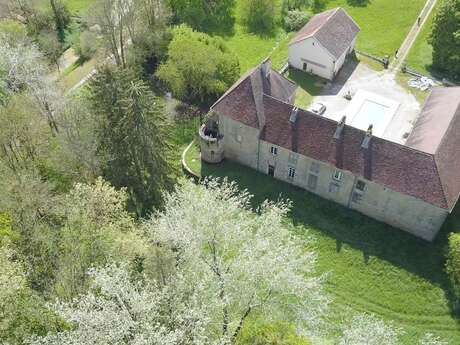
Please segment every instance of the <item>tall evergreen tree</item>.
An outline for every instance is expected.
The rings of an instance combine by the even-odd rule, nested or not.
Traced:
[[[116,70],[106,67],[101,69],[90,85],[90,100],[93,111],[99,120],[98,132],[100,143],[99,149],[105,158],[104,176],[116,187],[126,187],[130,196],[130,206],[139,215],[143,215],[149,211],[152,206],[160,206],[162,197],[162,192],[171,188],[173,184],[173,169],[169,162],[171,147],[168,142],[168,128],[163,101],[154,94],[143,81],[139,80],[130,70]]]

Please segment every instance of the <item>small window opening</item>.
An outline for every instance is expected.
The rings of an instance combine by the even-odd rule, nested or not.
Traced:
[[[295,176],[295,168],[291,167],[289,167],[288,176],[289,178],[293,179]]]
[[[278,151],[278,148],[274,146],[271,146],[270,150],[271,154],[276,155],[277,155]]]
[[[360,191],[364,191],[365,190],[365,186],[366,186],[365,182],[364,182],[360,180],[358,180],[356,185],[356,189]]]

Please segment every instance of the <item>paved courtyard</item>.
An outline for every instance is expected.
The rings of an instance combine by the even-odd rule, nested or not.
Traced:
[[[344,97],[349,91],[353,97],[360,90],[375,94],[382,98],[397,104],[395,111],[390,115],[392,117],[385,129],[378,134],[379,136],[389,140],[403,144],[407,135],[411,130],[421,108],[416,98],[395,81],[394,74],[384,71],[375,71],[363,63],[350,60],[344,66],[340,73],[332,83],[328,83],[322,90],[319,95],[314,98],[312,102],[320,102],[326,105],[327,109],[324,116],[338,121],[346,114],[346,110],[351,101],[346,100]],[[347,117],[347,124],[352,120]]]

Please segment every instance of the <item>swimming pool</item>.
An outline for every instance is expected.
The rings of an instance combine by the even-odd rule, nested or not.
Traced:
[[[359,90],[355,95],[346,110],[347,120],[347,124],[365,131],[366,131],[371,123],[373,127],[373,135],[381,137],[391,121],[399,105],[399,103],[376,94],[363,90]]]

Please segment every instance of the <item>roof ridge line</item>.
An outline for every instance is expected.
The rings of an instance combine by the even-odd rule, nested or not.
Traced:
[[[444,189],[444,185],[443,185],[441,177],[439,171],[438,164],[434,153],[432,156],[432,157],[434,165],[436,172],[436,176],[439,181],[438,181],[442,192],[443,200],[445,204],[447,209],[451,210],[451,208],[447,200],[446,193]],[[455,207],[455,204],[452,206]]]
[[[252,75],[255,70],[259,65],[257,65],[246,72],[225,92],[211,105],[210,110],[212,109],[219,103],[227,96],[230,94],[239,86],[249,77]]]
[[[437,154],[445,139],[447,135],[450,131],[452,127],[452,123],[454,122],[455,117],[457,117],[457,113],[459,113],[460,115],[460,101],[459,104],[457,106],[454,116],[450,122],[440,141],[438,146],[437,146],[435,151],[434,154],[435,155]]]

